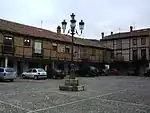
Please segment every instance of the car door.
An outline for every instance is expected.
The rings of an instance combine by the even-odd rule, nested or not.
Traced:
[[[33,79],[36,74],[37,76],[37,70],[36,69],[32,69],[32,75],[31,75]]]
[[[28,69],[30,70],[26,71],[25,76],[31,78],[32,69]]]

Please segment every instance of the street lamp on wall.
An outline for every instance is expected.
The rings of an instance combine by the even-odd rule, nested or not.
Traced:
[[[76,28],[76,24],[75,15],[73,12],[70,16],[71,16],[70,25],[70,29],[69,29],[67,34],[69,34],[70,33],[72,37],[72,42],[71,46],[72,44],[71,49],[71,63],[72,61],[71,70],[71,76],[69,77],[75,77],[73,76],[74,74],[73,64],[74,58],[73,60],[74,55],[73,51],[74,53],[74,35],[76,34],[80,36],[81,36],[84,29],[84,23],[82,19],[79,23],[79,28],[81,32],[80,31],[80,35],[78,32]],[[61,23],[62,25],[63,33],[65,33],[66,28],[67,24],[67,23],[64,19]]]

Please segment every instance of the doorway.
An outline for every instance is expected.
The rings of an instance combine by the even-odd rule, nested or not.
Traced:
[[[21,61],[17,61],[17,75],[20,76],[21,76],[22,72],[23,72],[22,63]]]

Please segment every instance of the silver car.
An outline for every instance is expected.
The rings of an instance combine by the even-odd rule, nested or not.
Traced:
[[[14,80],[14,78],[15,80],[17,75],[15,69],[11,68],[6,67],[8,68],[0,67],[0,79],[5,80],[9,80],[13,82]]]
[[[29,69],[26,71],[22,73],[22,77],[25,78],[32,78],[38,80],[39,79],[43,79],[41,78],[46,79],[47,77],[47,73],[44,69],[40,68],[33,68]]]

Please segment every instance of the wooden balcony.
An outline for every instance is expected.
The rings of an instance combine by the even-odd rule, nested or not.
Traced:
[[[86,53],[82,53],[80,58],[82,59],[91,60],[90,57],[91,57],[90,54]]]
[[[3,43],[2,48],[2,53],[5,54],[14,54],[15,50],[14,46],[12,45],[4,45]]]
[[[14,55],[18,57],[22,57],[23,55],[23,47],[21,46],[15,46],[15,50]]]
[[[59,52],[61,53],[57,52],[57,59],[60,60],[65,60],[70,61],[71,59],[71,55],[72,54],[68,53],[63,52],[65,53]]]

